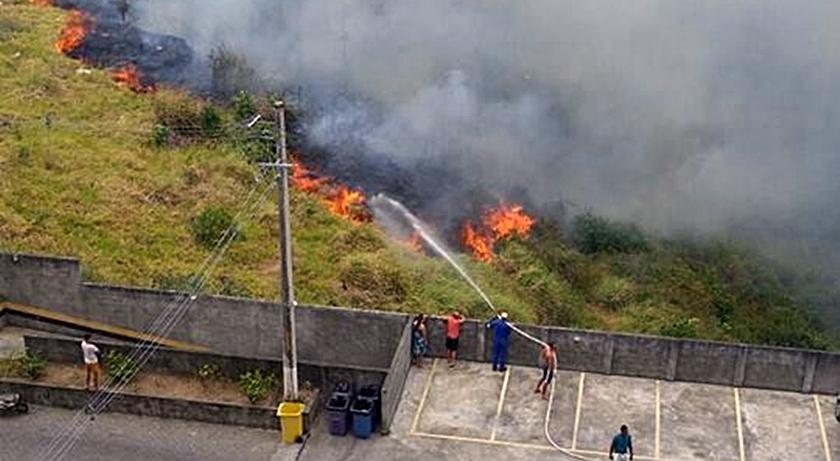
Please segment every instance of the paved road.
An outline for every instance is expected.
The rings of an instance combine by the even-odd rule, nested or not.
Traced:
[[[183,421],[141,417],[111,413],[99,415],[62,460],[67,461],[190,461],[268,461],[285,460],[277,433],[273,431]],[[0,461],[40,461],[41,449],[51,441],[58,430],[70,422],[76,413],[68,410],[44,407],[32,407],[28,415],[0,418]]]

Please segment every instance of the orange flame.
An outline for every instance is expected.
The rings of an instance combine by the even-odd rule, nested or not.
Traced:
[[[314,193],[319,191],[326,179],[314,177],[308,169],[298,161],[293,161],[291,182],[294,187],[304,192],[310,193]]]
[[[413,252],[418,253],[422,250],[422,238],[419,232],[414,230],[406,243],[407,247]]]
[[[55,49],[59,52],[64,53],[68,53],[76,49],[81,45],[87,33],[88,29],[89,18],[83,12],[76,10],[71,10],[67,15],[66,24],[55,44]]]
[[[44,6],[52,6],[52,0],[29,0],[30,3],[35,5]]]
[[[477,259],[481,261],[488,262],[493,260],[494,256],[492,249],[494,241],[492,237],[477,232],[473,225],[472,221],[467,220],[462,229],[462,239],[464,243]]]
[[[113,72],[112,77],[113,79],[119,86],[127,88],[136,93],[148,93],[156,91],[154,85],[143,85],[142,80],[142,73],[131,63],[120,68]]]
[[[492,231],[497,240],[501,238],[506,238],[514,233],[524,238],[528,236],[535,220],[522,212],[522,206],[518,205],[508,206],[501,202],[499,208],[494,210],[490,210],[483,216],[483,224]]]
[[[523,212],[522,206],[518,205],[509,206],[501,202],[498,208],[486,210],[482,218],[483,228],[476,229],[470,220],[466,222],[462,230],[462,240],[464,244],[473,254],[478,259],[485,262],[492,261],[495,256],[493,249],[494,245],[498,240],[508,238],[515,234],[524,238],[528,237],[535,220]]]
[[[329,194],[325,201],[332,212],[339,216],[346,217],[356,221],[364,221],[355,211],[357,207],[365,202],[365,198],[361,191],[351,191],[347,186],[342,185],[337,187],[333,193]]]

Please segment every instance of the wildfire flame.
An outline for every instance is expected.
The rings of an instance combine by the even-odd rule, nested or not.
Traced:
[[[490,236],[477,232],[473,225],[472,221],[467,220],[462,229],[462,240],[469,250],[470,249],[474,256],[481,261],[488,262],[494,259],[494,255],[492,248],[495,239]]]
[[[356,221],[363,220],[354,213],[354,209],[365,202],[365,196],[359,191],[350,190],[347,186],[341,185],[336,188],[333,193],[329,194],[325,200],[331,211],[339,216],[346,217]]]
[[[497,240],[501,238],[506,238],[515,233],[524,238],[528,236],[535,220],[522,212],[522,206],[518,205],[507,206],[502,202],[497,209],[488,211],[483,218],[483,224],[493,232]]]
[[[52,0],[29,0],[30,3],[35,5],[44,6],[52,6]]]
[[[326,179],[314,177],[312,173],[303,165],[297,161],[293,161],[291,182],[294,187],[304,192],[311,193],[319,192]]]
[[[370,213],[363,207],[367,197],[360,191],[352,190],[345,185],[339,185],[327,184],[331,178],[317,177],[299,161],[295,160],[292,164],[292,174],[290,180],[294,187],[305,193],[322,195],[323,200],[331,212],[338,216],[346,218],[357,223],[371,221]]]
[[[119,86],[127,88],[136,93],[143,93],[154,92],[154,85],[143,85],[142,80],[142,73],[132,64],[128,64],[114,71],[112,75],[113,80],[116,81]]]
[[[82,43],[87,33],[88,29],[89,18],[83,12],[76,10],[71,10],[67,15],[66,24],[55,44],[55,49],[59,52],[64,53],[68,53],[79,47]]]
[[[521,205],[507,205],[501,202],[498,208],[487,210],[482,217],[483,228],[476,229],[471,221],[467,221],[462,228],[462,240],[464,244],[473,254],[478,259],[485,262],[493,261],[494,257],[493,246],[498,240],[508,238],[515,234],[523,238],[528,237],[531,228],[535,222],[534,218],[526,215]]]

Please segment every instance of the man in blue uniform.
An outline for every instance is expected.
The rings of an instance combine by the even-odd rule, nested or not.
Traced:
[[[493,371],[506,371],[506,363],[510,334],[512,329],[510,324],[507,321],[507,312],[502,312],[493,319],[486,323],[486,327],[494,329],[494,339],[492,357],[493,367]]]

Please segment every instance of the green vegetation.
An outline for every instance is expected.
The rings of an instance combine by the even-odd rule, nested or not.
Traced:
[[[278,383],[277,379],[273,374],[256,369],[243,373],[240,377],[239,384],[240,392],[252,403],[257,403],[265,400],[273,390],[277,389]]]
[[[197,371],[197,374],[201,381],[204,383],[214,380],[222,379],[222,373],[221,369],[218,365],[210,363],[200,365]]]
[[[113,379],[115,383],[126,382],[132,379],[139,370],[138,364],[134,360],[115,350],[110,350],[105,357],[105,364],[108,375]]]
[[[259,175],[255,163],[271,157],[271,109],[266,100],[242,91],[254,85],[253,72],[240,56],[222,47],[214,51],[214,84],[218,95],[232,98],[229,103],[211,103],[181,92],[165,89],[151,95],[136,95],[114,84],[105,70],[77,71],[85,65],[54,52],[52,45],[64,20],[62,11],[16,2],[4,5],[0,26],[0,190],[0,250],[76,256],[82,261],[86,280],[178,290],[187,287],[215,241],[228,226]],[[630,225],[584,213],[567,226],[541,220],[528,239],[516,238],[497,244],[498,257],[491,263],[480,263],[464,253],[456,257],[498,307],[510,311],[512,320],[684,337],[819,348],[836,347],[796,295],[804,280],[782,267],[730,242],[655,238]],[[444,261],[408,250],[372,224],[355,224],[329,213],[321,197],[291,191],[296,297],[301,303],[383,309],[436,314],[456,308],[476,319],[490,316],[487,307]],[[213,294],[278,299],[277,214],[273,193],[252,218],[235,222],[245,237],[234,242],[204,289]],[[264,120],[245,131],[239,122],[259,113]],[[299,115],[290,107],[289,124]]]
[[[8,359],[0,361],[0,377],[14,377],[35,380],[39,379],[43,374],[48,364],[48,362],[44,356],[40,354],[27,351],[14,354]]]

